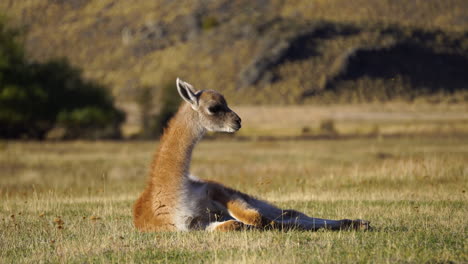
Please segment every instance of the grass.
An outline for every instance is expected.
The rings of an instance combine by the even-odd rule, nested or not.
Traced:
[[[155,146],[155,142],[70,142],[66,143],[0,142],[0,196],[2,201],[0,209],[0,263],[84,263],[164,263],[168,262],[213,263],[350,263],[391,263],[398,262],[421,263],[463,263],[468,261],[466,250],[467,224],[466,197],[468,169],[468,141],[466,137],[442,137],[374,138],[342,140],[244,142],[228,141],[202,141],[194,153],[192,172],[201,177],[217,180],[285,207],[298,209],[316,217],[339,218],[360,218],[370,220],[375,228],[373,232],[245,232],[223,233],[189,232],[141,234],[132,225],[131,206],[144,185],[151,156]]]
[[[437,104],[409,103],[401,102],[364,104],[355,105],[351,104],[277,106],[279,105],[249,106],[234,106],[230,107],[242,118],[243,128],[235,134],[213,134],[217,137],[241,137],[254,139],[271,138],[296,138],[307,137],[312,138],[335,137],[357,137],[380,136],[384,137],[413,136],[452,136],[468,134],[468,116],[464,113],[468,112],[468,104],[455,104],[443,103]],[[142,131],[140,118],[128,118],[122,128],[124,137],[133,137]],[[127,110],[131,116],[137,116],[139,112],[137,107]],[[335,131],[330,131],[322,128],[328,124],[334,126]]]
[[[340,105],[278,106],[247,106],[231,107],[243,118],[243,128],[235,135],[249,137],[283,137],[318,136],[341,136],[345,137],[354,136],[385,136],[390,137],[404,135],[432,135],[436,136],[445,135],[468,134],[468,116],[464,113],[468,110],[466,104],[410,104],[402,102],[394,102],[383,104]],[[328,124],[334,125],[336,135],[322,128]],[[129,121],[126,125],[132,125]]]

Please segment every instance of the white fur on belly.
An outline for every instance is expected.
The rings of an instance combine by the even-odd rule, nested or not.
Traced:
[[[190,226],[193,220],[199,218],[203,214],[206,209],[206,204],[204,201],[207,199],[206,194],[206,185],[202,183],[204,181],[192,175],[189,175],[186,179],[183,186],[183,190],[179,199],[178,204],[174,218],[174,223],[178,230],[182,231],[186,231],[190,230]],[[198,226],[198,228],[204,228],[203,224],[202,222],[202,226]]]

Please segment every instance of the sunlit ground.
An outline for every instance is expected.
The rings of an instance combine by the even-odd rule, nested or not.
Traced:
[[[316,217],[333,218],[358,218],[370,220],[375,229],[370,232],[261,232],[211,233],[201,232],[141,234],[132,225],[131,206],[144,186],[151,158],[157,142],[72,142],[66,143],[4,142],[0,144],[1,197],[0,218],[0,262],[99,262],[148,263],[176,261],[181,262],[225,262],[266,263],[291,262],[305,263],[316,262],[466,262],[467,208],[466,195],[468,176],[468,137],[413,137],[391,138],[374,137],[361,139],[297,141],[239,141],[231,140],[203,141],[194,152],[192,172],[199,177],[213,179],[275,203],[282,207],[293,208]]]

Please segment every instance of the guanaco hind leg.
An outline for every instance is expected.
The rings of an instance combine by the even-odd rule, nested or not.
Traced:
[[[274,219],[269,219],[253,208],[243,208],[244,204],[238,201],[233,201],[230,203],[238,203],[233,211],[228,209],[229,213],[237,220],[230,220],[222,222],[214,222],[207,227],[207,230],[214,231],[228,231],[252,229],[275,230],[308,230],[312,231],[320,229],[339,230],[351,229],[354,230],[369,230],[370,226],[368,221],[358,219],[356,220],[345,219],[341,220],[334,220],[308,217],[307,215],[291,210],[284,210],[282,215]],[[296,212],[298,213],[290,216],[290,211]]]
[[[219,231],[225,229],[229,226],[237,226],[240,222],[246,225],[262,229],[291,230],[312,230],[325,229],[336,230],[345,229],[366,230],[370,229],[369,222],[360,219],[354,220],[345,219],[339,220],[334,220],[310,217],[300,212],[293,210],[282,210],[264,201],[258,200],[240,192],[215,184],[210,197],[224,206],[229,214],[235,219],[220,223]],[[238,230],[234,228],[230,230]],[[213,230],[217,230],[215,227]]]
[[[234,217],[245,224],[255,226],[253,227],[264,229],[285,230],[310,230],[312,231],[320,229],[339,230],[343,230],[347,229],[352,230],[370,230],[370,223],[367,221],[358,219],[354,220],[347,219],[335,220],[316,218],[310,217],[304,214],[294,211],[298,213],[297,215],[287,215],[293,210],[284,210],[282,214],[277,217],[269,218],[261,214],[261,211],[257,211],[256,209],[248,209],[249,218],[246,219],[248,220],[252,219],[252,215],[256,214],[255,219],[262,219],[259,221],[255,221],[253,225],[244,219],[238,215],[246,215],[238,212],[230,214]]]
[[[249,228],[249,226],[239,221],[235,220],[226,220],[228,221],[220,222],[214,222],[207,226],[206,230],[211,231],[233,231],[244,230]]]

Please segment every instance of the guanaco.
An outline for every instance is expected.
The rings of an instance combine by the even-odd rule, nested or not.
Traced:
[[[303,213],[293,210],[283,210],[269,203],[228,187],[216,182],[200,179],[190,174],[189,170],[191,161],[192,152],[197,142],[202,138],[206,131],[226,132],[231,133],[238,131],[241,127],[241,118],[229,108],[224,96],[214,90],[196,90],[192,85],[177,78],[176,85],[178,92],[184,101],[174,116],[169,122],[160,141],[159,148],[154,157],[151,167],[150,178],[145,189],[136,202],[133,209],[134,224],[140,231],[210,230],[208,231],[226,231],[247,229],[316,230],[322,228],[334,230],[348,228],[364,230],[369,229],[369,222],[364,220],[334,220],[315,218],[310,217]]]

